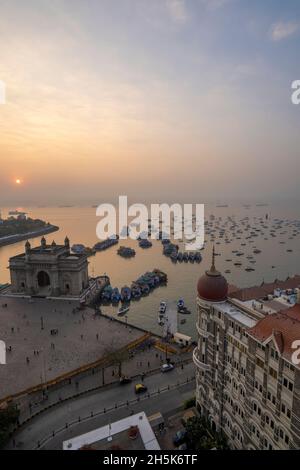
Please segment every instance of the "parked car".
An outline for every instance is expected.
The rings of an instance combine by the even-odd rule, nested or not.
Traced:
[[[188,448],[187,443],[184,442],[183,444],[179,445],[178,450],[187,450]]]
[[[138,394],[143,393],[147,391],[147,387],[144,384],[140,383],[135,385],[135,393]]]
[[[167,364],[163,364],[161,367],[161,372],[168,372],[174,369],[174,365],[171,363],[165,363]]]
[[[120,379],[120,385],[124,385],[132,382],[132,379],[131,378],[126,376],[122,376]]]
[[[177,447],[181,445],[185,442],[187,435],[187,434],[186,430],[181,430],[177,431],[173,439],[173,444]]]

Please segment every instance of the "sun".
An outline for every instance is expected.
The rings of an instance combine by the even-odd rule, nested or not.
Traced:
[[[17,178],[15,181],[16,184],[19,185],[21,184],[21,179]]]

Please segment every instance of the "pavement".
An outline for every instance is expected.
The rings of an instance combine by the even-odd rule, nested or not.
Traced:
[[[0,398],[10,395],[50,380],[84,365],[98,360],[110,350],[116,350],[144,335],[139,330],[95,314],[93,310],[87,308],[82,311],[75,310],[79,302],[39,299],[32,300],[0,297],[0,339],[6,343],[7,352],[6,356],[7,364],[0,367]]]
[[[194,395],[195,386],[194,377],[194,366],[191,362],[182,368],[177,366],[173,371],[164,374],[160,372],[144,378],[144,383],[148,388],[148,392],[140,397],[140,401],[137,401],[137,397],[134,391],[134,384],[142,381],[138,379],[132,383],[122,386],[117,384],[64,402],[40,414],[31,420],[17,431],[7,448],[12,449],[61,449],[63,441],[122,418],[138,411],[145,411],[147,415],[160,411],[165,415],[182,406],[183,401]]]

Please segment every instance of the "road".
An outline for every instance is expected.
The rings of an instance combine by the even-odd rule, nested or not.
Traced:
[[[101,391],[85,395],[74,400],[65,402],[46,411],[37,416],[15,434],[14,439],[7,448],[12,449],[15,445],[15,449],[34,449],[38,447],[45,449],[61,449],[63,441],[129,415],[133,412],[144,410],[148,415],[160,410],[164,415],[181,406],[183,401],[192,396],[195,388],[195,381],[186,382],[194,377],[194,364],[185,365],[184,369],[176,368],[172,371],[164,374],[160,373],[145,378],[144,383],[147,385],[150,399],[147,394],[141,397],[141,402],[129,403],[137,398],[134,392],[134,385],[138,380],[130,384],[122,386],[116,385]],[[169,386],[170,390],[157,394],[158,389],[162,390]],[[51,436],[55,432],[54,438]]]

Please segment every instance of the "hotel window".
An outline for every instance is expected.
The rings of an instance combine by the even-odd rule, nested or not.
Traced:
[[[272,348],[271,351],[271,357],[276,360],[278,360],[278,352]]]
[[[288,390],[292,392],[293,390],[293,383],[288,380],[289,379],[283,378],[283,386],[287,388]]]
[[[271,376],[272,377],[275,379],[277,379],[277,371],[271,367],[269,367],[269,373]]]
[[[264,363],[260,358],[256,357],[256,365],[261,368],[265,367],[264,366]]]

